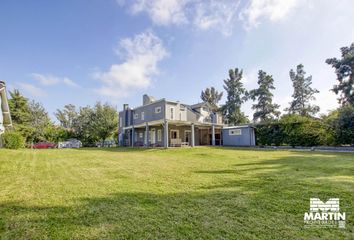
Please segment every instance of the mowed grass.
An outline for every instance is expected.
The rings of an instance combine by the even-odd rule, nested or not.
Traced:
[[[64,150],[0,150],[0,238],[5,239],[354,239],[354,153],[344,153],[299,152],[226,148],[199,147],[200,148],[160,149],[133,149],[129,148]],[[347,214],[346,229],[321,229],[304,227],[303,216],[309,209],[309,201],[310,197],[318,197],[323,201],[335,197],[340,198],[341,211]]]

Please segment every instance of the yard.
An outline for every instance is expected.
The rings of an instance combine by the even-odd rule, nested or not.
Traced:
[[[190,239],[347,239],[354,239],[354,153],[332,153],[261,150],[226,148],[198,147],[199,148],[159,149],[92,149],[16,150],[0,150],[0,238],[5,239]],[[341,211],[347,214],[346,229],[332,229],[304,228],[303,218],[305,212],[309,212],[309,200],[313,196],[325,201],[329,198],[340,198]]]

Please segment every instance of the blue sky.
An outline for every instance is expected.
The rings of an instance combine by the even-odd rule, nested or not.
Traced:
[[[213,86],[222,91],[223,79],[227,78],[228,69],[237,67],[243,69],[245,86],[249,89],[257,87],[257,71],[261,69],[274,76],[275,82],[275,101],[285,108],[291,99],[292,89],[288,72],[298,64],[303,63],[308,74],[313,76],[313,86],[319,90],[316,101],[324,113],[337,106],[335,95],[328,90],[336,83],[333,69],[324,62],[326,58],[340,55],[339,48],[343,46],[349,46],[354,39],[354,0],[333,1],[329,0],[252,0],[248,1],[226,0],[107,0],[18,1],[3,0],[0,4],[0,79],[6,82],[10,90],[16,88],[20,89],[27,97],[41,102],[52,116],[56,109],[70,103],[81,106],[93,105],[98,99],[116,105],[119,110],[124,102],[133,107],[141,104],[142,94],[146,93],[157,98],[166,98],[192,104],[200,101],[200,91],[206,87]],[[244,105],[243,109],[248,115],[252,116],[251,101]]]

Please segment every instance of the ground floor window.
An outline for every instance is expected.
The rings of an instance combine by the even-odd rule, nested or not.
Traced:
[[[177,130],[171,130],[171,134],[169,135],[171,135],[171,139],[178,139],[179,137],[179,131]]]
[[[162,139],[162,133],[161,129],[158,129],[157,132],[157,140],[160,142]]]

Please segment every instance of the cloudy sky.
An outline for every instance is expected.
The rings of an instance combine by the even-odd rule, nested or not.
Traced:
[[[98,100],[110,102],[120,108],[123,103],[128,103],[133,107],[141,104],[142,93],[146,93],[157,98],[166,98],[192,104],[200,101],[200,91],[206,87],[213,86],[220,90],[230,68],[238,67],[244,69],[244,83],[249,90],[256,87],[258,69],[262,69],[275,77],[275,101],[285,108],[291,98],[292,88],[289,76],[289,70],[302,62],[308,74],[313,76],[313,86],[319,90],[316,102],[324,113],[337,106],[335,95],[329,91],[335,82],[334,70],[324,62],[326,58],[340,56],[339,47],[348,46],[354,41],[354,0],[253,0],[247,1],[237,0],[78,0],[47,1],[43,0],[22,1],[2,0],[0,4],[0,79],[6,81],[10,90],[16,88],[20,89],[27,97],[41,102],[51,115],[58,108],[70,103],[82,106],[91,105]],[[242,107],[248,115],[252,116],[251,101]]]

